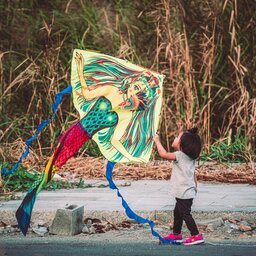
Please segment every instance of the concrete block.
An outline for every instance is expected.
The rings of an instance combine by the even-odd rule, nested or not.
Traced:
[[[78,234],[82,232],[83,225],[84,207],[84,206],[79,207],[76,205],[70,205],[62,209],[58,209],[51,225],[50,226],[49,231],[51,234],[62,235],[74,235]]]

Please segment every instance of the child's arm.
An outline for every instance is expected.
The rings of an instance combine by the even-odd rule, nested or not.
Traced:
[[[195,171],[194,176],[195,183],[196,189],[197,192],[197,176]]]
[[[158,135],[155,135],[154,137],[154,141],[157,147],[158,152],[161,157],[165,159],[172,160],[176,160],[176,157],[174,153],[167,152],[163,146],[162,145],[160,141],[160,139]]]

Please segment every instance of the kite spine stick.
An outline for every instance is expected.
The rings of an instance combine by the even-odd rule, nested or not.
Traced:
[[[52,116],[48,119],[47,120],[43,120],[39,125],[34,135],[25,141],[26,146],[26,150],[25,151],[21,156],[19,160],[13,167],[10,171],[7,171],[5,167],[4,169],[3,167],[2,172],[5,177],[13,173],[18,167],[24,158],[26,158],[29,153],[29,147],[32,141],[34,141],[38,136],[41,130],[46,126],[55,118],[57,110],[62,100],[64,94],[71,94],[72,92],[72,86],[70,85],[64,89],[60,92],[55,95],[55,101],[52,105],[53,112]]]

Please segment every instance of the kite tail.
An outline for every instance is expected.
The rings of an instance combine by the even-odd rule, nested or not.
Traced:
[[[21,156],[19,160],[13,167],[10,171],[7,171],[4,167],[2,170],[3,175],[7,176],[13,173],[18,167],[21,162],[22,162],[23,158],[26,158],[29,153],[29,147],[32,141],[34,141],[38,136],[41,130],[47,125],[55,118],[58,107],[62,100],[64,94],[71,94],[72,92],[72,86],[70,85],[60,92],[55,95],[55,101],[52,105],[53,112],[54,112],[50,118],[46,120],[43,120],[39,125],[36,131],[34,136],[31,137],[25,141],[26,146],[26,150],[25,151]]]
[[[57,169],[52,166],[53,155],[49,160],[45,169],[45,170],[41,175],[37,181],[33,184],[31,189],[29,190],[18,209],[16,212],[16,217],[18,224],[18,225],[24,236],[26,236],[30,221],[34,204],[36,199],[37,195],[45,184],[47,184],[47,181],[50,177],[50,173],[54,175],[55,170]],[[52,169],[51,173],[50,169]]]
[[[91,136],[87,133],[79,121],[77,123],[70,127],[61,137],[57,148],[54,153],[50,158],[43,173],[42,173],[40,177],[32,186],[23,200],[21,204],[16,213],[16,218],[19,226],[23,234],[26,236],[30,221],[34,204],[37,196],[39,193],[52,178],[57,171],[78,151]]]
[[[115,189],[117,190],[117,194],[119,198],[120,197],[122,201],[122,205],[124,208],[127,216],[130,218],[135,220],[139,223],[146,224],[146,223],[150,225],[152,235],[156,237],[163,243],[181,244],[175,241],[172,241],[164,239],[158,232],[154,230],[154,222],[151,220],[146,219],[138,215],[134,212],[132,210],[127,203],[121,194],[119,190],[115,184],[112,179],[112,173],[115,163],[108,161],[106,169],[106,177],[109,183],[110,188],[114,190]]]

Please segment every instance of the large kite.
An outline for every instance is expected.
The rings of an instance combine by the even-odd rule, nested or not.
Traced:
[[[27,149],[21,157],[19,161],[11,171],[2,170],[5,175],[12,173],[27,155],[29,151],[29,145],[36,138],[38,134],[53,118],[56,114],[57,108],[64,94],[68,94],[72,92],[74,105],[79,113],[80,119],[74,124],[61,136],[57,147],[48,162],[38,181],[34,183],[23,200],[16,213],[16,217],[20,228],[24,235],[26,235],[29,225],[33,208],[37,195],[47,183],[51,180],[54,175],[84,144],[87,140],[92,139],[96,142],[102,154],[108,161],[106,171],[106,175],[110,188],[117,190],[117,194],[122,200],[122,204],[128,217],[136,220],[140,223],[147,223],[150,225],[152,234],[157,237],[163,242],[167,242],[154,229],[154,225],[153,221],[142,218],[132,211],[120,193],[112,179],[112,173],[115,163],[120,162],[148,162],[153,148],[153,136],[157,130],[162,102],[162,85],[164,76],[145,68],[133,64],[127,61],[95,52],[80,50],[76,49],[73,53],[71,72],[71,85],[61,92],[56,95],[56,101],[53,106],[54,114],[49,120],[44,120],[39,126],[36,132],[35,136],[26,141]]]

